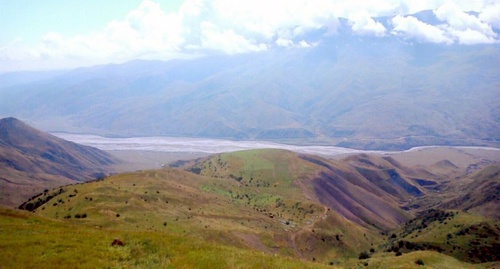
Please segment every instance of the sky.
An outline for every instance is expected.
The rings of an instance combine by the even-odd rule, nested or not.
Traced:
[[[42,1],[28,0],[0,0],[0,73],[16,71],[61,69],[111,63],[120,63],[135,59],[163,60],[198,57],[212,53],[235,54],[265,51],[275,48],[306,48],[318,45],[318,40],[308,40],[308,33],[320,31],[325,37],[337,34],[340,26],[339,18],[343,18],[354,35],[384,38],[392,36],[407,42],[432,43],[454,45],[498,44],[500,28],[500,0],[273,0],[236,1],[232,0],[97,0],[75,1],[46,0]],[[430,9],[438,20],[436,24],[420,21],[414,13]],[[387,23],[381,23],[384,16]]]

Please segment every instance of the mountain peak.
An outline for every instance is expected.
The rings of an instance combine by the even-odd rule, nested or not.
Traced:
[[[12,117],[7,117],[5,118],[0,119],[0,128],[5,128],[7,126],[11,126],[19,124],[23,124],[24,123],[16,118]]]
[[[12,146],[27,145],[33,145],[41,139],[46,139],[52,136],[42,132],[32,127],[20,120],[11,116],[6,118],[0,119],[0,141]]]

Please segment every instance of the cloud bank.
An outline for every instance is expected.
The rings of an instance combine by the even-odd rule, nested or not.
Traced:
[[[158,59],[162,60],[194,57],[211,53],[234,54],[269,50],[275,47],[286,48],[305,48],[317,45],[320,39],[310,39],[310,33],[320,33],[324,36],[337,35],[343,18],[352,35],[380,37],[395,37],[408,42],[473,45],[498,43],[498,32],[500,28],[500,4],[493,4],[489,1],[476,1],[462,0],[452,1],[430,0],[414,1],[376,0],[352,1],[330,0],[265,0],[243,1],[221,0],[186,0],[177,12],[165,13],[160,5],[150,0],[145,0],[134,10],[130,11],[126,17],[108,23],[106,27],[98,32],[67,36],[48,31],[35,46],[24,46],[22,40],[13,40],[9,43],[0,45],[0,59],[5,69],[54,68],[70,67],[115,62],[121,62],[133,59]],[[414,14],[423,10],[431,10],[439,22],[433,24],[419,20]]]

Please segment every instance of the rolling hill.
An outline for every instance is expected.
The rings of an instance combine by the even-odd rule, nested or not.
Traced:
[[[37,130],[14,118],[2,118],[0,122],[0,187],[1,191],[0,204],[11,206],[18,206],[32,196],[41,192],[45,189],[49,189],[64,185],[76,183],[104,177],[111,172],[111,165],[120,162],[116,158],[100,150],[86,146],[75,144]]]
[[[379,242],[380,236],[376,230],[363,227],[345,218],[340,214],[317,201],[308,197],[296,182],[295,172],[301,174],[315,170],[316,166],[297,157],[295,153],[285,151],[263,150],[216,155],[184,170],[168,168],[161,170],[149,170],[111,176],[105,180],[65,187],[42,194],[41,199],[51,197],[50,201],[37,208],[36,212],[47,217],[111,229],[176,233],[204,240],[262,251],[266,253],[326,262],[329,257],[355,257],[360,247],[366,249]],[[221,170],[213,171],[216,165],[225,166],[227,175]],[[245,168],[255,168],[251,172]]]
[[[38,207],[34,209],[36,219],[17,216],[21,213],[4,213],[2,219],[10,223],[34,222],[43,224],[43,229],[77,229],[79,234],[91,237],[87,240],[77,240],[86,246],[93,240],[105,254],[85,262],[98,263],[107,260],[114,264],[119,261],[128,264],[134,261],[138,264],[159,267],[168,265],[179,266],[197,261],[201,264],[219,264],[223,267],[231,267],[235,264],[245,267],[259,266],[249,257],[258,257],[268,264],[286,264],[293,267],[322,265],[346,267],[359,266],[379,268],[389,264],[410,267],[419,259],[427,265],[450,268],[454,266],[477,268],[468,262],[482,262],[495,260],[494,256],[475,255],[476,251],[466,244],[490,247],[489,254],[497,241],[494,236],[484,236],[490,227],[494,233],[498,228],[493,220],[463,212],[455,213],[407,206],[436,195],[430,185],[420,184],[424,179],[437,181],[445,186],[452,186],[440,181],[430,172],[406,167],[390,157],[378,157],[364,154],[349,156],[340,160],[333,160],[281,150],[264,149],[218,154],[184,163],[182,167],[140,171],[114,175],[101,180],[55,188],[26,203],[26,208],[41,201]],[[453,237],[464,248],[463,252],[455,251],[442,235],[449,225],[455,234],[468,227],[476,227],[481,232]],[[485,180],[492,177],[498,179],[491,167],[487,166],[475,174],[464,177]],[[73,250],[83,246],[73,245],[57,260],[63,264],[74,263]],[[52,241],[62,246],[74,244],[60,233],[54,233]],[[126,247],[109,247],[114,237],[123,240]],[[399,241],[404,241],[398,256],[388,251],[399,245]],[[369,251],[371,258],[359,260],[360,253]],[[201,246],[189,251],[192,246],[190,242],[200,242]],[[222,254],[235,257],[221,262]],[[48,256],[42,255],[36,262],[47,261]],[[220,254],[210,254],[209,249],[217,249]],[[57,246],[47,245],[49,253]],[[0,244],[7,246],[8,239],[4,239]],[[436,252],[438,246],[446,251]],[[173,242],[165,246],[165,240]],[[470,255],[463,258],[460,253]],[[13,226],[4,225],[6,230]]]

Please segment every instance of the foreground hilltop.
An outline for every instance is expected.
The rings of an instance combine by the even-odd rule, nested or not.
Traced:
[[[85,231],[101,232],[108,231],[123,241],[126,247],[120,250],[124,264],[136,262],[145,266],[161,267],[169,264],[180,266],[197,259],[201,262],[209,260],[223,267],[234,267],[235,263],[247,268],[255,264],[252,259],[243,261],[249,257],[275,257],[266,263],[283,262],[283,258],[290,262],[287,266],[311,266],[306,261],[318,264],[348,267],[367,264],[371,266],[416,266],[415,262],[420,259],[427,265],[445,268],[475,267],[467,262],[493,262],[498,258],[493,251],[499,234],[497,221],[487,217],[479,217],[462,212],[459,218],[445,210],[436,217],[426,209],[432,201],[436,207],[450,200],[452,196],[440,197],[436,192],[436,188],[444,190],[446,186],[452,188],[447,179],[428,170],[407,168],[389,157],[357,155],[340,160],[332,160],[281,150],[253,150],[220,154],[186,163],[180,167],[141,171],[116,175],[97,181],[54,189],[39,196],[44,203],[34,210],[36,214]],[[179,251],[187,246],[178,242],[202,242],[229,255],[242,255],[235,259],[225,260],[205,249]],[[454,240],[459,240],[462,250],[454,251],[449,245],[450,241],[443,233],[447,228],[441,216],[453,225]],[[476,178],[491,174],[493,165],[463,179]],[[93,238],[101,248],[108,248],[113,238]],[[478,256],[475,244],[487,248],[490,254]],[[153,238],[167,238],[174,241],[169,247]],[[438,218],[439,224],[413,227],[414,223],[429,223]],[[428,236],[414,239],[419,229]],[[480,229],[469,234],[459,234],[467,229]],[[370,258],[362,261],[358,260],[364,252]],[[462,191],[457,197],[468,194]],[[395,259],[396,246],[399,253]]]
[[[15,118],[2,118],[0,122],[0,188],[2,192],[0,196],[0,204],[11,206],[17,206],[33,195],[54,187],[105,177],[111,170],[110,165],[117,164],[119,160],[106,152],[90,147],[81,145],[61,139],[33,128],[19,120]]]

